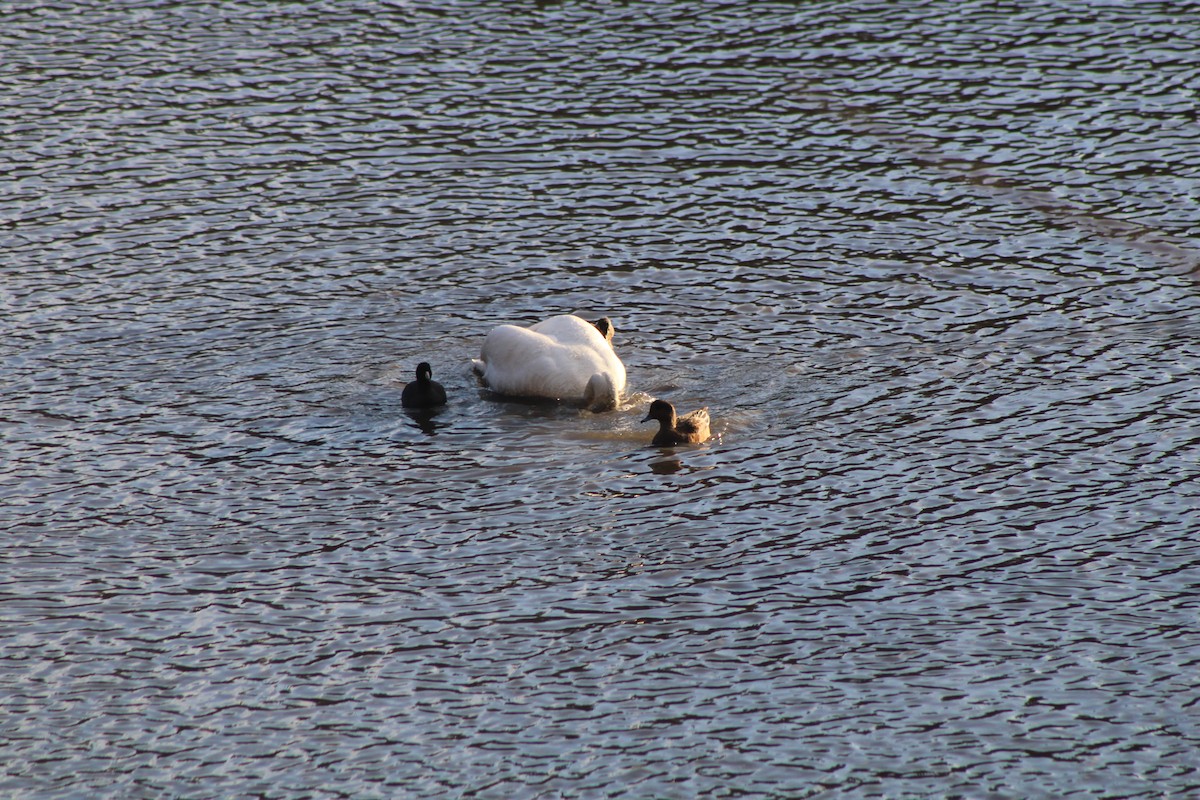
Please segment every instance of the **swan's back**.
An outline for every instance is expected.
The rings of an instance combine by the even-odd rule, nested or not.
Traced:
[[[543,335],[563,345],[580,346],[599,349],[606,347],[611,351],[611,344],[594,324],[574,315],[559,315],[532,325],[527,329]]]

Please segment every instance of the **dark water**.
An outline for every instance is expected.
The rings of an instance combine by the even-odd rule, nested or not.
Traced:
[[[0,794],[6,797],[537,797],[1182,797],[1200,794],[1200,286],[1200,20],[1191,4],[776,3],[6,3],[0,35],[1,438],[0,487]],[[491,401],[467,367],[490,326],[569,312],[612,316],[633,392],[625,409],[607,415]],[[717,438],[707,446],[657,451],[640,419],[653,396],[711,408]],[[430,360],[454,402],[430,419],[405,414],[398,395],[417,361]]]

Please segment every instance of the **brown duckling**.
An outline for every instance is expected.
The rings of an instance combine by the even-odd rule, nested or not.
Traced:
[[[416,368],[416,380],[405,385],[401,395],[401,405],[407,408],[426,408],[445,405],[447,401],[447,396],[442,384],[432,380],[432,372],[430,364],[422,361]]]
[[[667,447],[691,443],[700,443],[708,440],[710,436],[710,420],[707,407],[700,409],[677,418],[674,407],[667,401],[657,399],[652,402],[643,423],[652,420],[657,420],[661,426],[652,441],[652,446]]]

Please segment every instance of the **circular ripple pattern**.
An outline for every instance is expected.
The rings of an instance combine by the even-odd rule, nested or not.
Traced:
[[[1200,25],[1178,4],[811,3],[807,4],[126,2],[11,6],[0,36],[2,210],[0,461],[0,792],[7,797],[1179,797],[1200,793],[1199,673],[1200,270]],[[571,311],[612,316],[634,394],[607,416],[490,400],[467,366],[490,326]],[[704,447],[656,451],[639,419],[652,396],[712,409],[716,439]],[[454,401],[437,415],[409,416],[399,392],[418,360],[429,360]]]

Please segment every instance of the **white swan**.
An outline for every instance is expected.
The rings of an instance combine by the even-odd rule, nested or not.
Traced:
[[[538,398],[581,403],[594,412],[615,409],[626,386],[626,370],[610,344],[614,329],[607,316],[594,324],[574,315],[559,315],[526,328],[510,325],[497,326],[487,336],[478,359],[473,361],[473,367],[492,391],[513,397]]]

